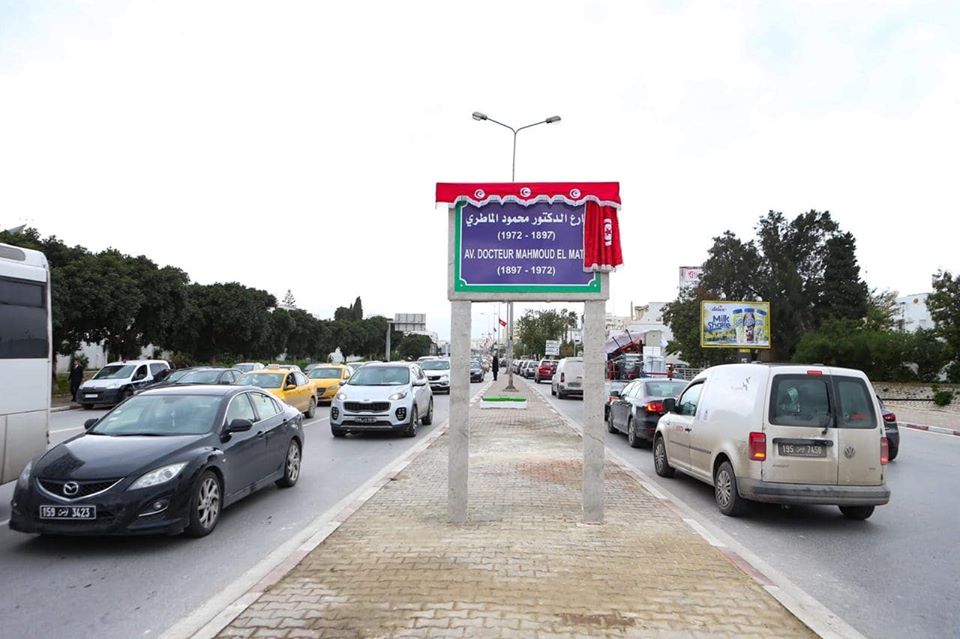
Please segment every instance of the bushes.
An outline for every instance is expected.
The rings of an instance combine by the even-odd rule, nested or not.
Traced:
[[[937,406],[948,406],[952,401],[955,393],[951,390],[935,390],[933,398],[934,404]]]

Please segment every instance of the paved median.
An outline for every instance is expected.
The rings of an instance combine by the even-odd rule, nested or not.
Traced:
[[[581,524],[582,445],[576,434],[534,392],[520,389],[529,399],[529,410],[471,410],[470,521],[463,527],[446,523],[447,437],[439,438],[326,539],[220,632],[220,637],[440,637],[721,636],[804,637],[816,636],[760,586],[616,464],[609,461],[605,469],[606,522],[602,525]]]

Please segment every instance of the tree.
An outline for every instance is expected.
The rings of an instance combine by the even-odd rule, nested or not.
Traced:
[[[826,319],[862,319],[867,309],[868,289],[861,279],[855,255],[855,238],[849,233],[842,232],[828,212],[810,211],[788,221],[782,213],[771,211],[756,225],[757,239],[744,242],[729,230],[715,238],[704,266],[700,285],[691,292],[684,292],[666,309],[665,318],[675,337],[667,349],[693,363],[709,364],[734,359],[736,354],[731,351],[710,354],[699,348],[699,301],[707,299],[746,300],[765,300],[771,303],[772,344],[771,357],[775,362],[789,360],[802,336],[818,329]]]
[[[951,360],[946,343],[938,338],[936,330],[932,329],[920,329],[910,334],[904,358],[908,362],[916,365],[916,375],[921,382],[938,382],[940,374],[944,367]]]
[[[884,331],[892,330],[897,327],[898,309],[896,300],[898,292],[887,290],[879,291],[875,289],[870,292],[864,323],[865,328]],[[902,324],[899,330],[903,330]]]
[[[358,296],[350,307],[339,307],[335,310],[334,319],[336,321],[359,321],[363,319],[363,312],[361,298]]]
[[[936,335],[944,341],[946,349],[947,356],[952,363],[948,375],[951,382],[960,382],[960,275],[955,277],[948,271],[938,271],[934,276],[932,281],[933,291],[927,298],[926,303],[932,318],[936,326]]]
[[[428,335],[410,333],[403,336],[397,347],[397,354],[402,359],[416,360],[417,358],[431,354],[433,347],[433,341]]]
[[[540,311],[529,310],[517,321],[520,334],[519,343],[521,352],[531,355],[538,354],[543,354],[546,340],[561,340],[570,324],[570,311],[564,308],[559,311],[554,310]]]

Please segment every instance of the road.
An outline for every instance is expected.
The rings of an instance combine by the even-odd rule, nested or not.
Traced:
[[[14,532],[4,525],[0,531],[0,571],[9,589],[0,600],[3,637],[97,637],[101,639],[157,636],[215,595],[414,445],[448,418],[448,396],[436,395],[434,425],[421,427],[417,438],[375,435],[334,439],[329,432],[329,408],[319,408],[315,419],[306,422],[302,474],[296,487],[285,491],[271,486],[225,510],[216,530],[206,538],[168,537],[96,538],[41,537]],[[101,415],[106,411],[71,411],[51,414],[51,445],[81,433],[83,420]],[[13,482],[0,487],[0,523],[8,519]]]
[[[901,428],[900,454],[887,468],[887,482],[892,492],[891,503],[878,508],[870,519],[861,523],[843,518],[837,508],[824,506],[790,507],[755,504],[750,514],[741,518],[725,517],[718,512],[711,487],[679,472],[673,480],[655,476],[650,448],[631,449],[622,434],[606,434],[606,446],[694,509],[704,519],[713,523],[868,637],[957,637],[960,627],[960,609],[956,605],[957,579],[960,574],[960,554],[955,552],[956,537],[960,529],[960,438]],[[559,400],[551,397],[549,386],[525,382],[538,389],[544,398],[573,420],[582,424],[583,403],[576,399]]]

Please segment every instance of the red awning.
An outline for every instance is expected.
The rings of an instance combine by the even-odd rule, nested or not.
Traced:
[[[543,202],[553,203],[562,201],[572,205],[580,205],[591,201],[601,206],[620,209],[619,182],[523,183],[436,183],[436,202],[450,204],[468,203],[479,207],[491,202],[512,202],[528,205]]]

